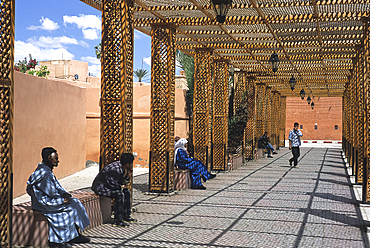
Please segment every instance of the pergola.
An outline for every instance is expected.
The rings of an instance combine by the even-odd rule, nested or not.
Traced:
[[[168,192],[173,190],[174,167],[173,163],[175,50],[178,49],[195,58],[193,122],[194,156],[205,163],[210,170],[227,170],[227,157],[229,69],[234,68],[235,109],[245,96],[248,102],[249,117],[245,131],[242,151],[245,159],[252,159],[256,138],[268,130],[273,144],[278,146],[284,143],[286,97],[297,96],[302,89],[311,97],[343,97],[343,147],[352,167],[357,183],[363,183],[363,199],[364,203],[370,202],[369,157],[370,128],[369,79],[369,20],[370,0],[259,0],[234,0],[224,23],[217,23],[210,1],[206,0],[80,0],[102,12],[102,55],[101,159],[100,163],[102,167],[117,159],[122,152],[132,152],[133,28],[152,36],[151,117],[150,192]],[[14,44],[14,0],[0,0],[1,39],[0,44],[1,139],[0,156],[0,222],[1,244],[9,244],[10,235],[9,229],[11,206],[13,84]],[[278,55],[280,62],[277,72],[272,71],[268,60],[274,52]],[[297,81],[293,91],[288,82],[293,75]]]

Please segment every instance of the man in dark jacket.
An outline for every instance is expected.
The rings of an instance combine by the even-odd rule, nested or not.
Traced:
[[[268,158],[272,158],[271,153],[272,150],[273,154],[277,154],[277,152],[275,152],[273,147],[270,143],[269,137],[268,136],[268,132],[265,132],[264,135],[259,138],[258,143],[258,148],[267,149],[268,151]]]
[[[120,158],[120,161],[113,162],[102,169],[96,177],[93,182],[92,189],[97,195],[109,197],[112,199],[115,199],[114,214],[115,214],[113,226],[126,227],[130,226],[125,222],[136,222],[136,220],[130,217],[131,211],[131,205],[130,192],[127,187],[131,177],[133,169],[133,164],[134,156],[130,153],[123,153]]]

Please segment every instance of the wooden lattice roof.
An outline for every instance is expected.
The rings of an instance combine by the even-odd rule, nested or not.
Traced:
[[[177,48],[190,55],[194,55],[194,48],[208,47],[214,49],[214,56],[229,59],[231,65],[256,76],[259,81],[265,82],[281,93],[286,96],[296,96],[302,88],[307,92],[312,92],[314,96],[342,96],[343,91],[352,67],[352,60],[356,52],[356,46],[361,44],[363,37],[363,19],[368,17],[370,9],[370,0],[325,0],[321,1],[309,0],[234,0],[224,24],[219,24],[215,19],[215,15],[209,0],[134,0],[135,4],[134,21],[135,28],[149,35],[151,30],[151,24],[163,22],[175,23],[177,29],[176,42]],[[270,68],[269,59],[274,50],[279,56],[280,62],[279,70],[274,74]],[[101,10],[101,0],[81,0],[97,9]],[[297,81],[296,89],[291,92],[288,82],[293,73]]]

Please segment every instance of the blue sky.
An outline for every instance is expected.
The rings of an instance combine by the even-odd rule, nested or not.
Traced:
[[[101,12],[78,0],[39,0],[35,1],[23,0],[17,0],[15,8],[15,62],[22,60],[30,54],[39,61],[50,60],[70,59],[89,62],[89,71],[95,76],[100,76],[100,61],[96,59],[94,47],[100,43],[101,37]],[[142,67],[150,72],[151,40],[150,36],[135,30],[134,43],[134,70],[139,69]],[[143,80],[143,82],[149,82],[149,77]]]

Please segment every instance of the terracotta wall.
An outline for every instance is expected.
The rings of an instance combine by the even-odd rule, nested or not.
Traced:
[[[133,138],[134,136],[133,145],[133,150],[137,155],[137,156],[134,162],[134,166],[143,166],[147,167],[149,164],[150,136],[150,95],[151,89],[150,84],[143,84],[135,83],[133,91],[133,98],[134,100],[133,105],[134,109],[133,118]],[[184,95],[185,91],[186,90],[177,88],[175,90],[175,136],[187,137],[188,129],[188,119],[184,111],[185,107]]]
[[[302,100],[298,97],[287,97],[286,116],[286,139],[288,139],[289,132],[293,127],[294,123],[297,122],[304,127],[301,130],[303,134],[303,140],[342,140],[342,97],[316,97],[313,99],[315,106],[313,111],[307,102],[306,99]],[[335,130],[335,125],[338,125],[338,130]],[[317,126],[317,130],[315,130],[315,123]]]
[[[81,87],[70,84],[64,81],[46,79],[21,73],[15,72],[14,79],[15,84],[14,93],[14,141],[13,146],[14,198],[25,193],[26,183],[30,174],[34,171],[41,159],[41,149],[47,146],[51,146],[58,150],[60,162],[59,166],[55,170],[56,178],[61,178],[79,171],[85,168],[86,152],[86,89]]]

